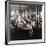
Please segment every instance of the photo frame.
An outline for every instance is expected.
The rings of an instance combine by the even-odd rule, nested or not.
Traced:
[[[45,31],[44,28],[45,30],[44,26],[45,27],[44,23],[45,21],[45,17],[44,19],[45,15],[45,2],[41,2],[27,1],[6,1],[5,4],[5,44],[21,44],[34,43],[41,43],[45,42]],[[28,16],[28,17],[27,18],[27,16]],[[16,19],[16,17],[17,17],[17,18]]]

